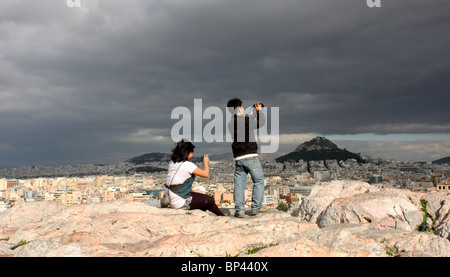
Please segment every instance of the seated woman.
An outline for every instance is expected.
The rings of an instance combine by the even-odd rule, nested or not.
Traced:
[[[209,176],[209,159],[206,154],[203,159],[204,163],[204,168],[203,170],[199,168],[193,163],[189,161],[193,155],[195,146],[190,142],[181,140],[172,151],[171,161],[169,163],[166,187],[166,192],[168,191],[170,198],[170,205],[172,208],[189,210],[200,209],[204,211],[208,210],[219,216],[224,216],[223,212],[218,207],[215,203],[214,198],[208,195],[194,192],[191,191],[192,186],[195,176],[198,176],[206,178]]]

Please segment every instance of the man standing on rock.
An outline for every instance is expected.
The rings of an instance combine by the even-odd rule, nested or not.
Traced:
[[[255,216],[261,210],[264,197],[264,176],[261,164],[257,153],[258,147],[254,133],[254,131],[265,124],[265,117],[263,112],[261,112],[263,105],[259,103],[254,105],[252,113],[248,116],[246,116],[241,100],[237,98],[229,99],[227,106],[230,110],[232,117],[228,125],[228,129],[233,137],[232,149],[235,163],[234,182],[235,217],[243,218],[245,211],[245,188],[248,172],[251,175],[253,183],[251,211],[250,215]]]

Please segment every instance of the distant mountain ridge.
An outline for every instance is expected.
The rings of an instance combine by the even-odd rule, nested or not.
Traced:
[[[147,153],[130,159],[126,161],[137,165],[146,163],[147,162],[169,162],[171,159],[171,154],[166,153],[154,152],[152,153]],[[230,153],[218,154],[213,155],[209,155],[210,160],[214,161],[221,160],[232,160],[233,157],[231,151]],[[195,163],[199,162],[203,162],[203,156],[198,156],[196,157],[194,153],[194,157],[190,161]]]
[[[443,164],[447,163],[450,164],[450,156],[447,157],[445,157],[431,162],[434,164]]]
[[[171,160],[171,155],[166,153],[152,152],[154,153],[148,153],[135,157],[132,158],[126,161],[127,162],[133,163],[136,164],[143,164],[147,162],[167,162]]]
[[[353,153],[345,149],[341,149],[335,144],[329,140],[323,137],[317,136],[311,140],[303,143],[296,147],[294,151],[279,157],[275,160],[278,162],[282,162],[293,161],[297,162],[300,160],[308,161],[319,160],[338,160],[338,161],[351,159],[355,159],[359,163],[365,163],[366,161],[358,154]]]
[[[335,144],[329,140],[323,137],[317,136],[317,137],[309,141],[303,143],[298,146],[294,151],[295,152],[305,151],[324,150],[334,150],[339,149],[336,144]]]
[[[302,160],[308,161],[317,160],[343,160],[354,159],[361,163],[367,162],[358,154],[353,153],[345,149],[341,149],[334,143],[323,137],[318,136],[311,140],[303,143],[296,147],[294,151],[285,155],[275,158],[275,162],[297,161]],[[169,162],[171,159],[171,154],[156,152],[151,153],[147,153],[130,159],[125,161],[138,165],[148,162]],[[230,150],[230,153],[218,154],[209,156],[211,160],[232,160],[233,157]],[[194,157],[190,160],[195,163],[203,161],[203,156]],[[265,154],[260,154],[263,159],[273,159],[271,155]]]

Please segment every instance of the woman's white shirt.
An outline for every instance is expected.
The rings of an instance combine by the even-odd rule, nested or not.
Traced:
[[[175,162],[170,161],[168,167],[167,181],[166,182],[167,186],[174,185],[178,185],[184,183],[187,179],[191,177],[194,170],[198,167],[193,163],[189,161],[173,163]],[[180,208],[184,206],[187,200],[179,196],[166,188],[166,193],[168,190],[171,201],[170,204],[172,208]],[[177,174],[174,176],[175,172]]]

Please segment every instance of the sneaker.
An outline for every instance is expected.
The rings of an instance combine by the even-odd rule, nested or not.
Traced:
[[[234,216],[238,218],[244,218],[244,214],[243,214],[236,212]]]
[[[250,216],[256,216],[260,213],[252,211],[251,211],[250,214]]]

